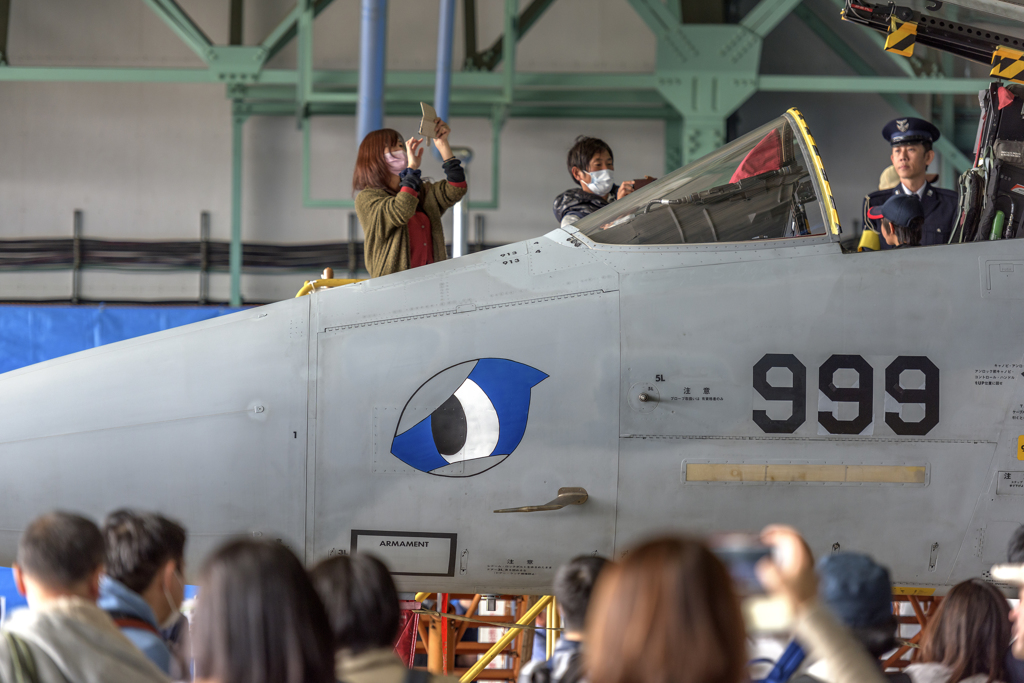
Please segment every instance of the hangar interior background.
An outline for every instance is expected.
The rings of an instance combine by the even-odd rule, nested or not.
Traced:
[[[211,241],[288,244],[346,242],[351,211],[351,171],[355,156],[361,6],[354,0],[104,0],[0,1],[0,240],[71,238],[77,219],[82,237],[111,240],[197,241],[205,211]],[[461,0],[454,14],[451,105],[452,141],[474,150],[469,169],[472,216],[483,215],[486,244],[503,244],[542,234],[555,227],[550,202],[572,183],[565,169],[565,152],[580,133],[604,138],[615,150],[617,180],[661,174],[797,106],[803,112],[823,153],[847,239],[857,235],[862,196],[875,188],[889,153],[879,131],[890,118],[918,114],[935,121],[954,145],[937,146],[941,185],[952,188],[957,168],[965,167],[977,126],[976,92],[987,85],[986,68],[921,48],[911,61],[881,51],[882,36],[839,20],[841,0]],[[197,301],[202,295],[196,269],[146,271],[106,268],[5,266],[0,255],[0,301],[69,301],[75,276],[80,301]],[[391,0],[387,4],[385,124],[409,135],[418,121],[418,100],[432,100],[438,44],[439,1]],[[226,252],[208,277],[207,302],[239,304],[286,299],[320,269],[273,271],[247,267]],[[999,26],[997,19],[946,5],[938,13],[964,22]],[[441,176],[439,160],[427,157],[425,175]],[[330,251],[322,265],[344,270],[345,265]]]

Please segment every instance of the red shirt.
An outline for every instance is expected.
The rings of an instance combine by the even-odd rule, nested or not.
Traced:
[[[430,221],[427,215],[421,211],[417,211],[408,223],[409,237],[409,247],[410,267],[413,268],[433,263],[434,259]]]

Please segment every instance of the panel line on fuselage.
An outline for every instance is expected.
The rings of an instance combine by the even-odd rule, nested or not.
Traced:
[[[747,441],[780,441],[803,442],[850,442],[873,443],[937,443],[960,444],[982,444],[997,445],[999,441],[974,439],[924,439],[908,437],[901,438],[857,435],[851,436],[819,436],[815,437],[785,436],[747,436],[703,435],[670,435],[648,434],[620,434],[620,439],[683,440],[724,440]]]
[[[386,324],[405,322],[446,316],[450,315],[470,313],[510,307],[536,304],[559,300],[611,293],[618,290],[592,290],[532,299],[519,300],[500,303],[479,305],[470,311],[459,312],[454,308],[427,314],[383,319],[324,328],[324,333],[329,333]]]

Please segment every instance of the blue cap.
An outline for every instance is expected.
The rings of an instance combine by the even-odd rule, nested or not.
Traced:
[[[890,121],[883,129],[882,136],[893,145],[920,142],[936,142],[941,135],[937,127],[925,120],[919,118],[909,117]]]
[[[819,577],[819,596],[839,620],[850,627],[868,627],[884,624],[892,618],[892,586],[888,570],[874,562],[869,556],[860,553],[844,552],[824,557],[819,561],[817,569]]]
[[[890,197],[878,210],[881,216],[897,226],[908,227],[911,221],[916,218],[923,218],[923,207],[920,200],[916,194],[910,195],[898,194]]]

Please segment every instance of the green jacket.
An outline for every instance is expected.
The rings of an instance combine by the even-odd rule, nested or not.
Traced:
[[[368,188],[358,193],[355,200],[357,214],[364,231],[364,258],[371,277],[377,277],[409,269],[410,261],[408,222],[417,211],[418,197],[412,193],[401,191],[394,195],[384,189]],[[454,187],[445,180],[435,183],[424,181],[420,192],[424,197],[424,212],[430,220],[433,248],[434,261],[439,262],[448,258],[441,220],[442,214],[457,203],[467,192],[466,188]]]

